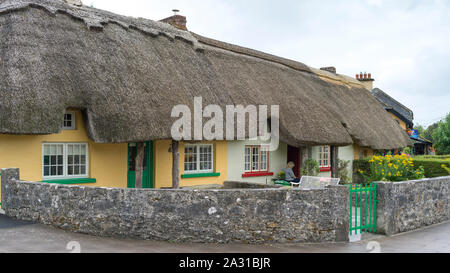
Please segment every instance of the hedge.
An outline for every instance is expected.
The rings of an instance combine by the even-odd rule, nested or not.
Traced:
[[[425,171],[425,175],[427,178],[431,178],[444,176],[448,176],[450,174],[441,166],[444,164],[450,167],[450,161],[446,160],[450,157],[448,156],[423,156],[413,157],[415,169],[419,167],[419,166],[423,166]],[[361,183],[362,178],[358,171],[361,170],[367,172],[370,170],[369,166],[371,166],[369,162],[370,158],[366,158],[353,161],[353,171],[355,179],[354,180],[355,183]]]
[[[415,166],[423,166],[425,171],[425,175],[427,178],[431,178],[444,176],[448,176],[450,174],[441,166],[444,164],[448,166],[450,162],[444,159],[423,158],[419,158],[419,159],[414,158],[414,162]]]

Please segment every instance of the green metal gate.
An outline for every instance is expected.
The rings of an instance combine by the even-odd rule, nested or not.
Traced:
[[[377,213],[377,201],[376,197],[377,193],[377,183],[369,183],[371,184],[351,185],[350,188],[350,235],[359,234],[363,232],[368,233],[376,233]]]

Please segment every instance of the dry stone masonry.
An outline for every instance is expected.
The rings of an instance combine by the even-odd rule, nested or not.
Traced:
[[[318,190],[252,189],[192,190],[147,190],[107,188],[98,188],[49,184],[19,181],[18,169],[2,169],[2,180],[3,204],[7,215],[18,219],[35,221],[70,231],[103,236],[184,242],[228,243],[232,242],[249,243],[282,242],[325,242],[348,241],[349,221],[349,191],[347,187],[339,186]]]
[[[377,197],[378,201],[377,212],[377,231],[384,234],[389,235],[410,231],[423,227],[444,222],[450,220],[450,208],[449,204],[450,194],[450,176],[444,177],[394,183],[386,182],[379,182],[377,189]]]

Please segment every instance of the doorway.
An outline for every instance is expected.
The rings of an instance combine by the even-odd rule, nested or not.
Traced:
[[[294,174],[296,177],[300,177],[301,161],[301,153],[300,148],[295,147],[291,146],[288,146],[287,161],[287,162],[291,162],[292,161],[295,165],[295,167],[293,169]]]
[[[143,163],[142,183],[143,188],[154,188],[153,173],[153,141],[144,142],[145,151]],[[137,149],[138,143],[128,143],[128,162],[127,185],[128,188],[135,188],[136,172],[136,161]]]

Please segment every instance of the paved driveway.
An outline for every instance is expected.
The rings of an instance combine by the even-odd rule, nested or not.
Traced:
[[[72,233],[35,223],[15,220],[0,214],[0,252],[59,252],[66,253],[71,251],[67,249],[69,242],[76,242],[69,245],[69,249],[76,249],[79,245],[81,252],[115,252],[172,253],[283,253],[338,252],[365,253],[378,250],[382,252],[443,252],[450,253],[450,222],[430,227],[417,231],[391,237],[379,236],[367,238],[363,241],[354,243],[312,244],[285,244],[255,245],[235,244],[227,245],[205,244],[175,244],[171,243],[108,238],[97,237],[81,234]]]

